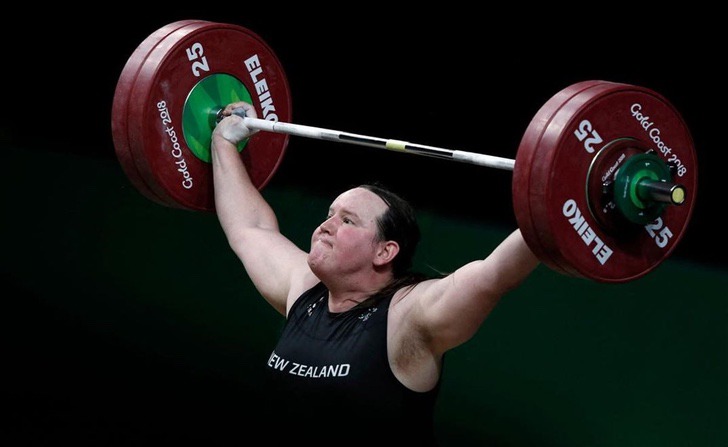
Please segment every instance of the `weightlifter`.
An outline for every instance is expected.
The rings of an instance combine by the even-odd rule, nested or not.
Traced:
[[[248,117],[258,116],[250,104],[240,102],[227,105],[212,134],[211,147],[216,212],[224,233],[259,293],[286,319],[280,338],[273,348],[266,366],[269,378],[261,415],[278,427],[271,439],[278,442],[310,440],[317,446],[404,442],[419,446],[437,445],[433,415],[442,377],[445,353],[470,340],[502,297],[520,284],[540,263],[528,247],[517,229],[483,259],[473,261],[442,277],[429,277],[412,271],[412,262],[420,234],[414,211],[404,199],[378,185],[364,185],[345,191],[334,199],[323,222],[313,231],[309,252],[304,251],[280,233],[276,215],[250,179],[235,145],[258,132],[245,127],[243,118],[231,112],[242,107]]]

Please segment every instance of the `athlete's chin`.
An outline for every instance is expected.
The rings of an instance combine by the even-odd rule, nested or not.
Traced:
[[[328,271],[330,275],[330,272],[333,266],[331,260],[330,252],[317,250],[314,249],[309,253],[308,258],[308,265],[311,271],[319,278],[326,276]]]
[[[318,269],[320,269],[321,265],[323,264],[324,258],[321,254],[316,251],[312,250],[308,255],[307,261],[310,269],[316,274]]]

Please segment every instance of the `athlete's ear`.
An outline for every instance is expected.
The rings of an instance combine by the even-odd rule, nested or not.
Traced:
[[[374,261],[373,261],[376,266],[384,265],[391,262],[399,252],[399,246],[397,242],[393,241],[384,241],[379,243],[378,250],[375,257]]]

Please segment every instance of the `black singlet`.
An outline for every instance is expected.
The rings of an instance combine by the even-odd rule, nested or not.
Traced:
[[[419,446],[436,446],[434,431],[434,407],[440,384],[429,392],[415,392],[402,385],[392,373],[387,356],[387,315],[392,296],[387,296],[371,307],[353,309],[340,313],[329,312],[327,304],[328,289],[320,282],[300,296],[292,307],[279,340],[266,364],[272,391],[266,405],[276,418],[281,431],[292,430],[283,434],[299,441],[306,440],[309,433],[314,445],[321,445],[324,433],[337,439],[331,443],[342,446],[351,445],[351,440],[344,440],[339,436],[352,436],[362,443],[367,439],[380,442],[400,440]],[[327,431],[318,431],[322,427],[327,427]]]

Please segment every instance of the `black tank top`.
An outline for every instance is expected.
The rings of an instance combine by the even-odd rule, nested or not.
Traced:
[[[407,388],[397,380],[390,368],[387,356],[387,315],[392,296],[386,296],[373,305],[340,313],[329,312],[327,302],[328,290],[321,282],[300,296],[291,309],[280,338],[266,365],[270,382],[274,391],[267,403],[281,424],[281,430],[291,430],[292,439],[300,440],[311,439],[317,445],[326,444],[323,434],[327,434],[334,444],[341,446],[351,445],[352,441],[368,442],[403,441],[416,442],[418,446],[436,446],[434,431],[434,407],[441,383],[429,392],[416,392]],[[310,430],[325,423],[326,431]],[[341,434],[347,436],[346,440],[340,439]]]

